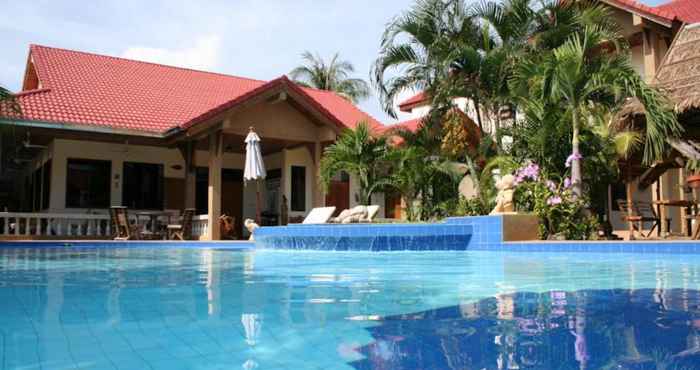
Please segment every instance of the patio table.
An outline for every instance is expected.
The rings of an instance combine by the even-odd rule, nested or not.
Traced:
[[[667,238],[670,234],[668,230],[668,226],[666,222],[667,216],[667,207],[693,208],[697,206],[696,202],[688,200],[657,200],[652,202],[654,204],[659,206],[659,218],[661,219],[660,230],[660,236],[663,238]],[[681,222],[685,222],[683,219]]]
[[[161,227],[158,222],[159,218],[163,217],[167,219],[165,226],[171,222],[171,218],[177,216],[172,213],[174,212],[164,211],[140,211],[135,213],[138,223],[143,217],[148,219],[147,225],[151,226],[148,228],[144,227],[146,233],[158,238],[167,239],[167,233],[165,229]]]

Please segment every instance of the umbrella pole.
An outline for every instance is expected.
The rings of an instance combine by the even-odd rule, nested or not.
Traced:
[[[261,226],[261,220],[260,201],[259,181],[256,178],[256,223]]]

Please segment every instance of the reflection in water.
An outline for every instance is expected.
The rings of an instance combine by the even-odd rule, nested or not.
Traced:
[[[700,291],[675,289],[662,291],[666,303],[657,302],[658,290],[649,289],[633,290],[612,289],[608,290],[583,290],[571,292],[552,291],[544,293],[519,292],[481,300],[474,303],[419,312],[385,317],[378,326],[367,328],[376,340],[358,350],[367,357],[352,364],[357,369],[644,369],[700,369]],[[504,317],[504,309],[513,311]]]
[[[204,250],[128,248],[38,249],[0,249],[0,368],[180,369],[224,368],[229,369],[532,369],[700,369],[699,302],[700,256],[588,254],[502,254],[491,252],[430,253],[255,252],[251,253]]]

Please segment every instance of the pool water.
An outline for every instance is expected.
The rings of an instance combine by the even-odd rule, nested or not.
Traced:
[[[17,249],[0,248],[0,369],[482,369],[700,369],[700,256],[664,254],[506,252],[375,252],[241,251],[194,249],[130,248]]]

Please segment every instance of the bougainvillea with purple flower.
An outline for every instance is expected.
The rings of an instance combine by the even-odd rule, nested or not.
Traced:
[[[597,223],[594,217],[590,217],[585,211],[586,203],[584,198],[575,196],[573,191],[570,177],[559,178],[543,173],[537,163],[529,163],[516,171],[516,180],[518,184],[515,195],[516,209],[520,212],[532,212],[541,218],[540,236],[545,239],[555,237],[562,237],[568,239],[587,239],[594,235],[597,228]]]
[[[566,168],[570,168],[573,161],[576,160],[581,160],[583,159],[582,155],[578,153],[574,154],[572,152],[572,154],[568,156],[565,162],[565,166]]]

